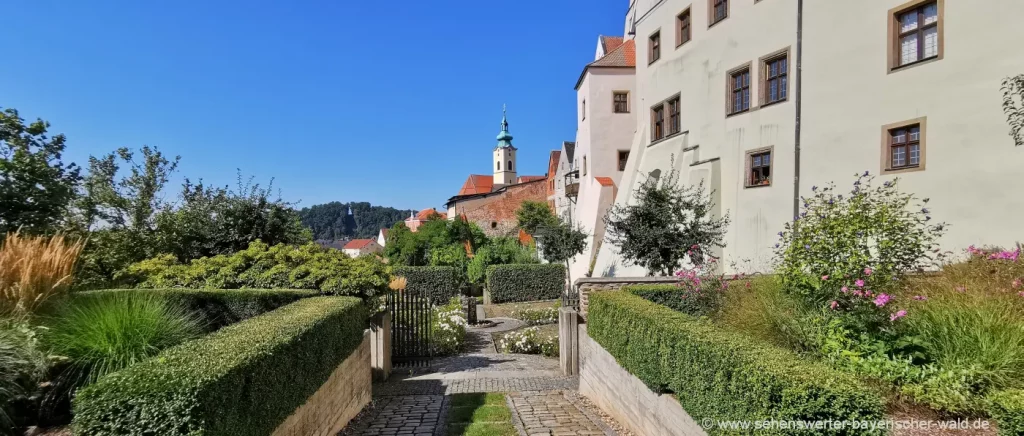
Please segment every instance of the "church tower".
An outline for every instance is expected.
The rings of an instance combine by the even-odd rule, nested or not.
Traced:
[[[516,149],[512,144],[513,136],[509,133],[506,112],[503,106],[503,117],[501,125],[501,131],[497,137],[498,143],[493,152],[493,183],[495,188],[516,183],[516,159],[515,157]]]

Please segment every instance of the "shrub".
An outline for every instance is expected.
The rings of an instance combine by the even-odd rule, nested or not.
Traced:
[[[937,240],[944,232],[945,225],[932,223],[927,198],[919,201],[911,195],[898,192],[897,181],[887,181],[880,187],[872,187],[873,178],[866,172],[857,176],[849,195],[838,194],[833,184],[822,188],[812,187],[813,196],[804,198],[801,214],[779,234],[781,241],[776,246],[776,253],[779,260],[778,273],[782,276],[786,291],[798,296],[809,306],[831,309],[859,331],[873,333],[888,325],[890,316],[898,312],[902,303],[891,298],[895,286],[907,273],[929,267],[937,258]]]
[[[201,318],[202,324],[206,331],[212,331],[264,313],[304,298],[320,295],[318,291],[281,289],[267,290],[248,289],[240,290],[189,289],[120,289],[82,292],[71,294],[68,305],[75,305],[81,301],[98,298],[102,299],[111,294],[143,294],[158,297],[175,306],[180,307]]]
[[[675,284],[651,285],[639,285],[625,286],[623,290],[653,302],[692,316],[709,316],[717,314],[721,308],[724,292],[729,286],[723,275],[714,273],[717,267],[717,260],[712,260],[693,268],[680,271],[675,274],[681,280]]]
[[[559,319],[559,314],[558,303],[550,307],[542,308],[528,308],[520,310],[514,310],[510,315],[512,318],[524,321],[526,325],[533,326],[558,323]]]
[[[535,249],[521,245],[517,238],[498,237],[491,239],[490,243],[478,249],[467,267],[467,275],[470,283],[481,284],[485,281],[487,267],[492,265],[503,264],[535,264],[540,263]]]
[[[16,233],[7,235],[0,248],[0,313],[32,313],[50,298],[65,293],[71,286],[72,274],[83,247],[83,242],[69,242],[61,235],[50,237],[23,237]]]
[[[460,271],[454,267],[442,266],[412,267],[401,266],[394,268],[393,275],[397,277],[404,277],[406,281],[405,291],[420,295],[428,296],[435,304],[448,301],[453,297],[459,295],[464,282]]]
[[[326,381],[335,368],[362,343],[367,317],[366,309],[359,299],[340,297],[315,297],[302,300],[268,313],[234,324],[202,338],[165,350],[155,358],[101,378],[98,382],[81,390],[75,399],[73,428],[76,434],[191,434],[216,435],[269,434]]]
[[[528,327],[523,329],[504,334],[497,344],[498,350],[503,353],[536,354],[541,354],[550,357],[554,357],[558,356],[559,350],[559,344],[557,336],[542,337],[538,327]]]
[[[196,336],[201,332],[200,320],[183,308],[151,294],[118,293],[107,293],[97,297],[80,300],[59,310],[56,317],[49,324],[49,332],[42,337],[53,353],[67,360],[67,366],[58,379],[58,395],[70,393],[73,389],[93,382],[101,377],[147,359],[162,350]]]
[[[1007,436],[1024,434],[1024,390],[1018,389],[1013,389],[996,393],[991,396],[991,404],[990,411],[991,417],[995,419],[999,428],[999,434]]]
[[[48,364],[46,355],[38,344],[37,333],[36,329],[23,321],[12,319],[0,319],[0,434],[6,434],[21,423],[16,422],[16,417],[12,410],[15,402],[33,394],[34,390],[45,374]]]
[[[278,245],[272,247],[256,240],[246,249],[230,255],[221,255],[193,260],[187,264],[180,264],[170,255],[160,256],[131,265],[117,278],[144,288],[238,289],[242,288],[265,289],[277,289],[282,288],[316,290],[326,294],[357,296],[366,299],[378,295],[387,289],[390,278],[385,265],[376,258],[367,256],[351,258],[338,250],[328,249],[312,243],[300,246]]]
[[[656,392],[676,392],[681,406],[698,422],[705,418],[731,420],[879,420],[884,412],[881,398],[853,378],[818,363],[804,360],[791,352],[760,343],[741,334],[716,327],[706,320],[700,320],[623,292],[602,292],[591,295],[588,322],[588,333],[612,355],[622,367],[640,379]]]
[[[454,355],[462,351],[466,341],[466,326],[468,325],[459,297],[454,297],[446,305],[433,307],[430,337],[430,342],[433,355],[439,356]]]
[[[520,265],[495,265],[488,268],[487,273],[487,291],[490,295],[489,302],[493,304],[509,302],[518,302],[548,300],[560,298],[565,287],[565,267],[557,264],[522,264]]]

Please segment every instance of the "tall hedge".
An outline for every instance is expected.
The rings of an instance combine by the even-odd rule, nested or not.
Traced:
[[[505,265],[493,265],[487,268],[486,283],[490,303],[523,302],[556,299],[560,298],[565,287],[565,266],[558,264],[507,264]]]
[[[167,349],[154,358],[101,378],[98,382],[79,391],[74,401],[74,434],[101,435],[268,435],[322,385],[337,366],[353,352],[362,341],[368,312],[359,299],[350,297],[314,297],[301,300],[279,309],[224,328],[205,337]]]
[[[708,316],[719,310],[722,300],[722,293],[715,289],[703,289],[699,292],[692,292],[685,287],[673,284],[655,284],[651,285],[634,285],[624,286],[622,290],[650,301],[692,316]]]
[[[710,323],[651,302],[630,293],[613,291],[591,294],[587,333],[614,357],[620,365],[657,392],[674,392],[683,408],[699,423],[704,419],[752,421],[769,420],[826,420],[877,421],[883,417],[883,403],[880,396],[849,375],[838,372],[822,364],[803,359],[790,351],[760,343],[739,333],[724,330]],[[712,434],[725,434],[725,429],[712,428],[707,431]],[[839,433],[864,434],[864,430],[851,429]]]
[[[435,304],[445,304],[453,297],[459,295],[461,289],[465,282],[463,272],[455,267],[441,266],[402,266],[394,268],[392,275],[396,277],[406,277],[406,292],[429,296]]]
[[[113,293],[145,293],[159,296],[170,302],[201,316],[208,331],[212,331],[273,310],[301,299],[320,295],[319,291],[285,289],[259,290],[253,289],[237,290],[184,289],[121,289],[92,291],[70,294],[71,299],[86,299]]]

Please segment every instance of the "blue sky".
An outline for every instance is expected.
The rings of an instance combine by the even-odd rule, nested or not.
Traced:
[[[67,159],[84,165],[89,155],[100,155],[119,147],[158,146],[164,153],[183,156],[172,192],[185,176],[219,185],[234,184],[236,169],[265,183],[272,177],[285,198],[305,206],[330,201],[364,201],[403,208],[440,207],[470,173],[490,173],[491,152],[500,126],[502,104],[507,103],[521,174],[545,174],[548,152],[576,135],[574,84],[582,68],[592,58],[598,34],[620,35],[628,0],[399,1],[210,1],[188,0],[171,2],[34,0],[7,3],[3,12],[4,66],[0,71],[0,106],[17,108],[25,119],[44,118],[53,124],[52,132],[68,135]]]

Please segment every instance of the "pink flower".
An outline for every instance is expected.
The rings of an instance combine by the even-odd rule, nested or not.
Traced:
[[[906,316],[908,311],[904,310],[900,310],[895,313],[890,315],[890,321],[894,321],[901,318]]]
[[[1019,277],[1012,282],[1012,287],[1015,288],[1021,287],[1022,283],[1022,281]]]
[[[1021,291],[1017,294],[1020,295],[1022,297],[1024,297],[1024,291]]]
[[[865,294],[861,291],[859,290],[856,290],[852,291],[853,294],[859,297],[864,295]]]
[[[834,310],[838,307],[838,302],[834,300],[830,303],[830,307],[833,311]]]
[[[751,284],[748,280],[748,282],[746,282],[745,287],[749,289],[750,287],[751,289]]]
[[[855,282],[855,286],[859,287],[863,287],[865,284],[864,280],[860,279],[857,279]]]
[[[879,307],[883,307],[890,301],[890,297],[888,294],[882,293],[877,296],[874,301],[873,301],[875,305]]]
[[[871,268],[865,268],[863,271],[865,275],[866,275],[870,276],[872,273],[873,272]]]
[[[954,288],[959,292],[965,292],[966,290],[967,289],[963,286],[958,286]]]
[[[826,281],[829,279],[829,275],[823,275],[821,278],[821,280]]]
[[[846,293],[848,292],[848,288],[847,286],[843,286],[841,289],[841,292]]]
[[[918,295],[916,296],[914,296],[913,299],[919,301],[923,301],[928,300],[928,296]]]

